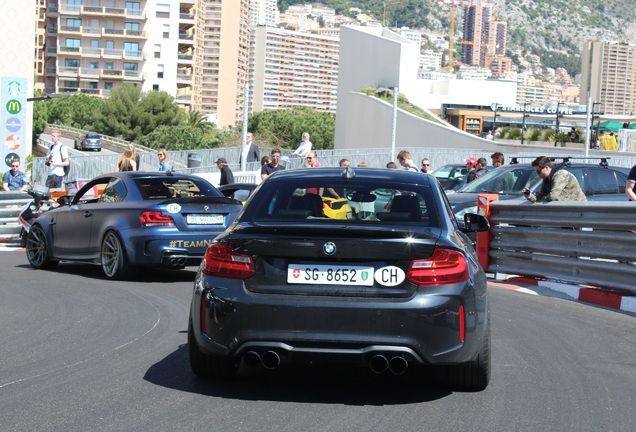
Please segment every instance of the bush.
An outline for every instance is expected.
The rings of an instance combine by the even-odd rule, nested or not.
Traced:
[[[540,140],[541,136],[541,130],[536,128],[532,128],[528,130],[527,131],[525,137],[526,140],[530,142],[532,141],[536,141]]]

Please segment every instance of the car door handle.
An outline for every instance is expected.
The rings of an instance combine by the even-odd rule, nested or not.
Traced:
[[[92,211],[85,211],[84,216],[86,217],[84,218],[92,217],[92,213],[93,215]]]

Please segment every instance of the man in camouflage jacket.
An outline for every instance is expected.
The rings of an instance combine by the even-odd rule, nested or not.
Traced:
[[[564,169],[553,171],[551,159],[541,156],[531,163],[537,174],[537,175],[543,179],[541,190],[535,195],[524,189],[524,196],[531,202],[543,201],[547,202],[552,201],[586,201],[586,197],[581,188],[575,176]]]

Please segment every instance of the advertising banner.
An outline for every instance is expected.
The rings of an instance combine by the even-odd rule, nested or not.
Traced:
[[[17,157],[22,161],[22,166],[25,166],[25,150],[27,142],[27,78],[2,77],[0,84],[2,88],[0,94],[0,159],[5,164],[1,166],[0,172],[5,173],[5,168],[10,170],[11,164],[11,160]]]

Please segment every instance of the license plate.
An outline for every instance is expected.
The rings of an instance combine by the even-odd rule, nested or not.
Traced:
[[[287,282],[293,284],[316,284],[339,285],[373,286],[374,282],[374,267],[352,266],[309,265],[298,265],[292,264],[288,268]]]
[[[223,224],[223,215],[215,215],[217,214],[207,215],[190,214],[186,216],[188,224],[207,225]]]

